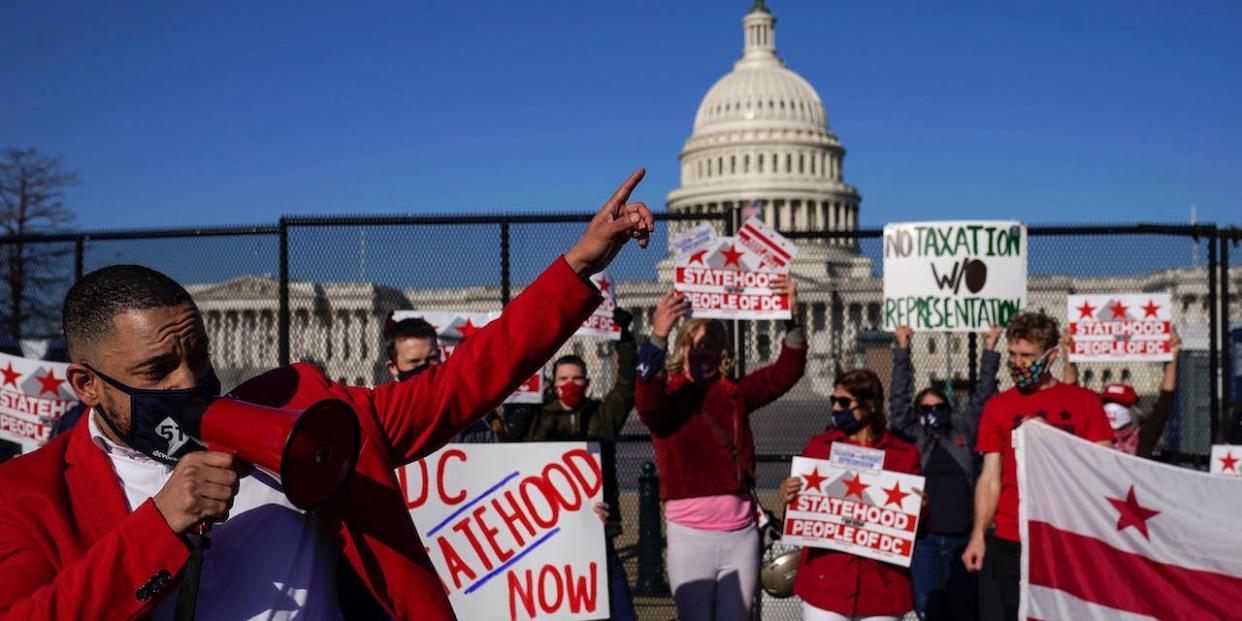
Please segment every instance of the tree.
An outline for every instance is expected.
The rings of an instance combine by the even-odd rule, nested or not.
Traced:
[[[15,241],[0,241],[0,285],[5,289],[0,300],[0,328],[14,339],[32,336],[49,336],[58,332],[61,291],[72,275],[72,267],[66,268],[67,259],[74,250],[64,243],[30,242],[20,240],[24,236],[63,231],[75,221],[74,214],[65,207],[63,200],[66,188],[78,182],[78,173],[66,169],[61,155],[50,155],[33,148],[20,149],[9,147],[0,152],[0,223],[4,236],[20,238]],[[37,323],[41,327],[30,330]]]

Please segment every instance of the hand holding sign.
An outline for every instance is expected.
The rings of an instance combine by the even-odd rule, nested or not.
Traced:
[[[788,297],[788,307],[791,313],[796,312],[796,284],[791,276],[787,275],[781,275],[773,278],[770,287],[773,292]]]
[[[601,208],[589,224],[587,230],[579,240],[564,256],[574,271],[581,276],[589,276],[603,270],[612,260],[629,239],[637,239],[640,247],[646,248],[650,233],[655,229],[653,216],[644,203],[627,203],[631,193],[645,174],[645,169],[640,168],[627,179]]]
[[[661,338],[666,338],[678,320],[688,314],[690,309],[690,304],[686,297],[674,291],[669,291],[659,300],[653,313],[652,326],[652,335]]]

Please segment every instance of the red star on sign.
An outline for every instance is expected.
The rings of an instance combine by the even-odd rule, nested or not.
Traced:
[[[887,499],[885,505],[894,504],[900,509],[904,498],[910,495],[910,492],[901,491],[899,482],[894,482],[894,487],[891,489],[881,488],[887,495]]]
[[[721,251],[725,258],[724,268],[731,264],[740,267],[739,261],[743,254],[742,252],[736,251],[735,245],[731,244],[729,249]]]
[[[853,480],[843,480],[847,487],[846,493],[844,497],[847,498],[852,495],[856,496],[861,500],[865,500],[863,496],[863,491],[871,485],[861,483],[860,475],[855,474]]]
[[[1142,307],[1145,313],[1145,317],[1156,317],[1159,306],[1154,304],[1150,298],[1148,304]]]
[[[708,251],[706,249],[695,252],[691,255],[688,261],[688,264],[697,263],[701,264],[705,264],[703,259],[705,255]]]
[[[480,328],[474,325],[471,319],[467,319],[465,323],[457,328],[463,341],[469,337]]]
[[[1158,515],[1160,512],[1143,507],[1137,503],[1134,486],[1131,484],[1125,501],[1112,498],[1105,498],[1120,512],[1116,530],[1120,531],[1133,525],[1146,539],[1150,540],[1146,520]]]
[[[1092,317],[1096,307],[1091,306],[1088,301],[1084,301],[1083,306],[1076,308],[1080,313],[1080,319]]]
[[[1112,314],[1112,319],[1124,318],[1128,309],[1119,299],[1114,304],[1109,307]]]
[[[1233,457],[1230,450],[1225,456],[1221,458],[1222,466],[1222,471],[1232,471],[1237,472],[1235,467],[1238,462],[1242,461],[1237,458]]]
[[[18,388],[17,381],[22,376],[12,368],[11,360],[5,369],[0,369],[0,373],[3,373],[4,377],[3,381],[3,385],[11,385],[15,388]]]
[[[822,483],[828,478],[818,473],[818,467],[810,474],[801,475],[806,483],[805,490],[813,489],[817,492],[821,492]]]
[[[55,378],[53,369],[49,369],[46,376],[37,378],[41,384],[40,395],[46,392],[58,397],[61,384],[66,380]]]
[[[598,283],[601,293],[607,293],[611,287],[611,283],[607,279],[606,277],[601,276]]]

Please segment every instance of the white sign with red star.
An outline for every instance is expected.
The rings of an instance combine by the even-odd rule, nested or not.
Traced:
[[[1237,477],[1242,477],[1242,445],[1212,445],[1209,473]]]
[[[435,329],[444,360],[450,357],[457,346],[486,324],[500,316],[500,312],[434,311],[403,310],[394,312],[392,320],[399,321],[409,318],[423,318]],[[542,403],[543,395],[543,374],[537,373],[529,378],[511,395],[506,399],[505,403]]]
[[[621,328],[614,320],[613,315],[617,305],[616,283],[605,271],[591,277],[592,282],[600,292],[604,302],[596,310],[583,324],[575,334],[581,336],[588,336],[608,340],[621,340]]]
[[[921,506],[921,496],[912,490],[924,488],[924,477],[897,472],[842,468],[827,460],[793,457],[791,475],[802,478],[803,487],[786,508],[782,539],[785,544],[832,549],[905,567],[910,566]]]
[[[1169,294],[1151,293],[1119,293],[1112,294],[1071,295],[1067,297],[1067,324],[1072,343],[1069,355],[1069,362],[1100,361],[1171,361],[1170,339],[1172,332],[1172,306]]]
[[[771,288],[773,277],[788,274],[796,251],[796,245],[755,217],[750,217],[734,237],[704,237],[702,229],[695,229],[686,234],[696,236],[688,242],[683,236],[673,240],[672,245],[678,250],[676,262],[675,289],[686,296],[691,304],[693,317],[732,319],[791,319],[788,296],[773,293]]]
[[[0,374],[4,374],[0,386],[0,438],[20,443],[41,445],[46,442],[54,423],[68,410],[79,402],[67,381],[66,372],[69,364],[29,359],[0,353]]]

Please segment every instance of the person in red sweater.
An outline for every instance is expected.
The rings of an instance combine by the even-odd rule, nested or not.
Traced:
[[[660,301],[653,316],[651,337],[640,350],[635,398],[638,416],[650,429],[660,476],[660,490],[667,526],[667,569],[680,621],[741,621],[748,619],[757,584],[761,550],[756,517],[759,507],[753,496],[755,461],[749,415],[789,391],[804,374],[807,352],[802,329],[788,321],[784,343],[776,363],[737,379],[730,378],[734,359],[726,347],[727,334],[721,321],[689,318],[680,328],[671,354],[664,362],[668,336],[675,322],[689,312],[688,300],[671,292]],[[790,308],[795,308],[793,281],[780,278],[773,290],[790,295]]]
[[[62,314],[71,361],[67,380],[89,410],[81,424],[37,450],[0,465],[0,619],[164,619],[187,614],[203,619],[299,617],[316,619],[363,618],[442,620],[455,618],[444,588],[413,525],[395,469],[438,450],[455,434],[490,411],[555,353],[602,302],[588,277],[604,268],[631,237],[644,244],[654,222],[644,204],[626,202],[643,173],[632,175],[594,217],[582,238],[507,305],[502,315],[460,346],[451,359],[403,382],[389,382],[373,389],[337,385],[310,364],[299,363],[262,374],[232,391],[232,397],[272,407],[303,409],[326,398],[340,399],[356,412],[362,443],[354,473],[338,496],[313,511],[292,505],[275,479],[240,463],[231,453],[205,449],[184,427],[191,403],[218,397],[221,388],[210,359],[208,337],[201,314],[186,290],[167,276],[143,266],[108,266],[85,276],[69,290]],[[203,523],[213,523],[211,549],[200,555],[192,533]],[[180,588],[197,573],[197,598],[179,598]],[[201,571],[184,578],[189,559],[202,560]]]
[[[978,434],[976,451],[983,454],[983,468],[976,485],[974,522],[969,543],[962,557],[968,571],[982,570],[985,552],[991,555],[992,576],[997,586],[1004,619],[1016,619],[1018,614],[1021,547],[1019,536],[1019,498],[1015,452],[1012,442],[1012,431],[1028,420],[1035,420],[1112,448],[1114,435],[1096,392],[1057,381],[1049,371],[1058,354],[1059,331],[1056,321],[1041,312],[1025,312],[1011,318],[1006,330],[1009,370],[1015,386],[991,398],[985,407]],[[994,519],[995,531],[990,543],[985,538]]]
[[[793,592],[803,601],[803,621],[840,621],[866,619],[870,621],[896,620],[914,607],[910,569],[839,551],[807,547],[802,554]],[[919,475],[921,471],[920,455],[916,447],[887,431],[887,420],[883,409],[884,391],[878,375],[867,369],[856,369],[842,374],[836,378],[831,411],[832,429],[811,438],[801,453],[805,457],[828,460],[834,444],[841,443],[884,450],[883,470]],[[784,480],[779,488],[787,506],[802,488],[802,478],[794,476]]]

